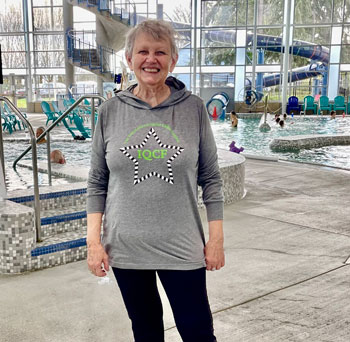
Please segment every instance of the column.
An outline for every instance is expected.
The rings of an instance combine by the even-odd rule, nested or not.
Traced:
[[[68,89],[74,84],[74,66],[69,62],[67,49],[68,49],[66,36],[64,38],[65,61],[65,78],[66,90],[67,94],[69,93]],[[63,19],[64,29],[65,35],[69,30],[73,29],[73,6],[66,1],[63,1]]]

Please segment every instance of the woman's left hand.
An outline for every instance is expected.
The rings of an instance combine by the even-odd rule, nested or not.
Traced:
[[[223,245],[222,241],[213,241],[209,240],[206,245],[204,249],[206,264],[206,269],[211,271],[218,270],[224,266],[225,264],[225,258]]]

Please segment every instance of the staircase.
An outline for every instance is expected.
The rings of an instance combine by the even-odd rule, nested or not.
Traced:
[[[11,270],[3,273],[17,273],[45,268],[85,259],[87,255],[86,242],[87,217],[86,210],[86,182],[80,182],[78,183],[62,185],[55,187],[46,187],[41,189],[40,194],[41,216],[42,242],[36,242],[32,233],[25,242],[26,236],[21,237],[24,243],[22,247],[23,255],[18,265]],[[22,190],[16,192],[15,196],[9,196],[8,200],[26,207],[30,210],[34,207],[34,196],[25,194],[33,191]]]
[[[110,82],[114,80],[114,75],[116,71],[118,58],[115,51],[90,42],[95,39],[90,39],[95,36],[95,32],[89,31],[78,31],[70,30],[66,33],[67,45],[67,50],[68,58],[72,64],[92,72],[103,78],[105,81]]]

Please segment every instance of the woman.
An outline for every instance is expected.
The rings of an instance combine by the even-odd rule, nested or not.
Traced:
[[[147,20],[131,30],[126,39],[126,57],[129,67],[135,74],[138,83],[119,93],[101,106],[92,148],[91,165],[88,183],[88,230],[87,237],[89,270],[97,276],[103,277],[111,264],[132,324],[135,342],[164,342],[164,330],[162,316],[162,306],[156,284],[156,272],[160,279],[170,302],[178,330],[184,342],[207,341],[216,341],[213,330],[212,319],[207,296],[205,270],[219,270],[224,264],[222,219],[223,215],[223,200],[216,148],[207,113],[201,99],[187,91],[183,83],[168,75],[174,68],[178,58],[174,31],[170,25],[162,21]],[[202,187],[209,225],[209,239],[206,243],[197,206],[197,183]],[[102,217],[104,213],[102,241],[100,240]]]

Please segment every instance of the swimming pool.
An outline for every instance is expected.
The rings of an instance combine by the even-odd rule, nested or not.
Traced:
[[[350,146],[327,146],[319,148],[310,149],[306,149],[294,152],[290,151],[278,152],[271,151],[269,145],[275,138],[287,136],[318,134],[326,135],[335,134],[350,134],[350,117],[337,117],[334,121],[327,117],[310,117],[300,116],[292,118],[290,116],[286,121],[285,128],[281,128],[269,117],[267,121],[271,127],[271,131],[265,132],[260,132],[258,127],[260,120],[259,118],[240,118],[239,123],[237,128],[232,128],[229,119],[224,122],[213,121],[212,126],[217,144],[219,148],[228,149],[229,144],[234,140],[239,147],[243,146],[246,154],[278,158],[284,160],[313,163],[318,163],[324,165],[350,169]]]

